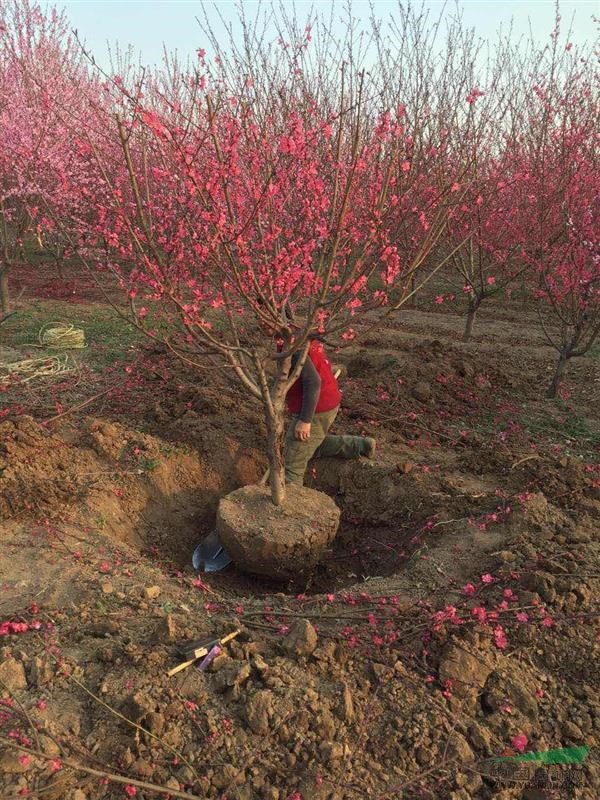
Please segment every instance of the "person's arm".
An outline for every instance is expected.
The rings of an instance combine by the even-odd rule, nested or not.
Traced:
[[[302,382],[302,406],[300,411],[299,418],[295,425],[294,435],[296,439],[307,441],[310,437],[312,421],[319,398],[321,386],[321,378],[311,359],[308,355],[300,375]],[[297,362],[299,357],[297,353],[292,359],[292,370]]]
[[[321,386],[321,379],[319,374],[311,359],[307,356],[305,363],[302,369],[300,377],[302,381],[302,405],[299,417],[300,422],[311,423],[318,403]]]

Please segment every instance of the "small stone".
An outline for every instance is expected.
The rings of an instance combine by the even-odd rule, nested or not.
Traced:
[[[52,665],[48,660],[37,657],[31,661],[29,668],[29,682],[32,687],[36,688],[44,686],[50,683],[54,675]]]
[[[75,789],[70,795],[70,796],[69,800],[88,800],[88,795],[80,789]]]
[[[237,774],[237,770],[232,764],[228,764],[219,769],[213,777],[212,781],[212,785],[218,789],[224,789],[230,785],[236,778]]]
[[[387,665],[377,662],[371,664],[373,673],[377,679],[381,680],[387,676],[391,670]]]
[[[47,736],[41,736],[39,738],[41,748],[45,754],[52,757],[56,757],[60,755],[61,751],[59,747],[54,740]]]
[[[177,777],[180,783],[191,785],[194,783],[195,779],[194,773],[190,767],[186,765],[182,765],[176,772]]]
[[[416,753],[416,761],[420,766],[424,766],[430,763],[433,759],[434,755],[429,748],[423,747],[418,747]]]
[[[249,698],[245,710],[248,723],[252,731],[257,734],[266,735],[269,731],[269,721],[274,711],[273,707],[274,697],[273,693],[268,690],[259,690]]]
[[[414,386],[412,390],[413,397],[419,401],[425,403],[431,399],[432,395],[432,389],[430,384],[423,381],[418,381]]]
[[[23,664],[12,657],[7,657],[0,665],[0,681],[5,685],[8,690],[13,691],[27,688],[27,683],[25,671]]]
[[[22,758],[23,754],[15,750],[6,749],[6,750],[0,752],[0,774],[18,774],[26,772],[31,766],[31,761],[23,763]]]
[[[337,742],[329,742],[325,741],[320,744],[319,749],[325,760],[330,763],[334,763],[339,761],[343,758],[344,752],[343,746]]]
[[[155,634],[155,638],[160,642],[172,642],[176,640],[178,636],[177,626],[175,620],[171,614],[167,614],[166,617],[160,619],[156,625]]]
[[[163,731],[165,724],[165,720],[162,714],[155,712],[151,712],[144,718],[144,727],[151,733],[157,735]]]
[[[154,773],[155,769],[149,762],[144,760],[140,758],[133,762],[131,768],[134,774],[139,777],[146,779],[151,779]]]
[[[344,721],[351,722],[354,718],[355,714],[354,709],[353,697],[348,686],[344,685],[342,693],[341,716]]]
[[[101,583],[101,591],[105,594],[111,594],[115,591],[114,590],[113,584],[109,581],[104,581],[106,582]]]
[[[488,729],[478,723],[475,722],[469,726],[468,733],[469,739],[476,750],[488,753],[491,751],[492,735]]]
[[[221,653],[212,660],[209,669],[210,672],[215,673],[219,671],[224,667],[229,664],[232,660],[227,653]]]
[[[161,587],[156,585],[148,587],[145,587],[144,591],[144,595],[146,599],[151,600],[156,599],[160,595],[161,591]]]
[[[135,722],[139,722],[141,720],[154,709],[154,702],[147,696],[139,691],[125,700],[121,709],[123,714],[129,719]]]
[[[462,765],[464,762],[473,760],[473,753],[469,745],[464,737],[455,730],[450,736],[446,753],[450,760],[455,760]]]
[[[264,660],[260,654],[257,654],[252,660],[252,666],[258,673],[262,675],[266,673],[269,669],[268,663]]]
[[[230,663],[220,670],[214,682],[215,688],[219,691],[224,691],[230,687],[238,687],[244,683],[250,676],[251,672],[251,667],[249,663],[240,663],[236,661],[230,660]]]
[[[581,741],[584,737],[583,733],[579,727],[574,723],[570,721],[567,721],[562,724],[562,730],[564,735],[570,740],[577,741]]]
[[[483,687],[494,666],[493,661],[488,655],[480,652],[473,654],[460,645],[451,642],[445,649],[440,660],[439,671],[439,678],[442,683],[447,680],[452,681],[453,691],[458,697],[464,697]]]
[[[317,634],[311,623],[305,619],[300,619],[293,624],[289,632],[283,641],[283,648],[288,654],[300,657],[304,657],[313,653],[316,648],[318,640]]]
[[[504,563],[514,563],[516,560],[516,554],[511,551],[507,550],[503,550],[497,553],[500,560]]]
[[[552,574],[541,571],[537,571],[525,576],[523,583],[526,588],[536,593],[547,602],[553,602],[557,595],[555,587],[556,579]]]

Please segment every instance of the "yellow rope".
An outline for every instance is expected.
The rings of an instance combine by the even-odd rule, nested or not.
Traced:
[[[86,347],[84,329],[76,328],[71,324],[67,324],[58,322],[48,322],[39,331],[38,338],[40,346],[49,348],[72,349],[81,349]]]
[[[6,386],[17,379],[18,383],[26,383],[37,378],[46,378],[56,376],[73,370],[68,366],[69,356],[65,354],[63,355],[53,355],[45,357],[9,362],[0,362],[0,386]]]

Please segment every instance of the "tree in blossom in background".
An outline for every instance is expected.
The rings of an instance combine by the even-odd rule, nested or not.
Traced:
[[[558,31],[557,27],[549,65],[538,71],[528,97],[526,131],[514,144],[522,196],[519,235],[523,256],[536,278],[534,294],[539,302],[540,320],[546,340],[558,353],[557,365],[547,392],[548,398],[556,395],[569,359],[584,355],[600,336],[600,173],[597,150],[599,138],[598,127],[597,76],[593,71],[593,61],[587,61],[567,46],[559,64],[557,52]]]
[[[485,300],[505,292],[528,268],[521,254],[521,244],[517,235],[521,210],[517,201],[518,195],[515,191],[515,180],[511,173],[509,159],[489,159],[482,167],[476,166],[477,173],[469,182],[469,188],[459,210],[449,220],[446,247],[454,247],[456,242],[463,242],[452,258],[453,270],[458,279],[454,284],[457,296],[465,295],[466,301],[466,315],[463,339],[466,343],[470,340],[477,312]]]
[[[9,305],[9,276],[21,259],[26,259],[33,250],[44,248],[57,229],[49,213],[66,220],[68,205],[82,201],[81,193],[73,195],[71,177],[79,167],[70,127],[66,126],[57,110],[66,108],[71,115],[78,111],[80,119],[86,111],[90,83],[80,49],[70,34],[66,17],[53,9],[46,15],[37,5],[13,0],[0,7],[0,306],[5,312]]]

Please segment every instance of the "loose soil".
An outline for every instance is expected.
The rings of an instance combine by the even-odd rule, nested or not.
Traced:
[[[89,348],[76,355],[74,371],[49,381],[7,387],[0,425],[0,698],[0,797],[78,800],[126,798],[124,779],[143,798],[173,796],[249,800],[388,798],[476,799],[596,798],[600,777],[599,585],[600,581],[600,361],[595,354],[570,365],[561,401],[542,399],[554,364],[532,314],[516,304],[482,311],[472,343],[461,343],[462,318],[450,310],[406,311],[395,324],[334,356],[347,369],[338,431],[377,436],[377,460],[313,462],[308,484],[330,495],[342,510],[342,527],[317,568],[280,583],[229,569],[217,575],[194,574],[189,563],[193,547],[213,528],[219,498],[241,486],[257,483],[266,467],[255,405],[213,371],[192,374],[134,336],[99,302],[34,301],[27,293],[20,301],[31,335],[13,318],[1,330],[0,349],[26,357],[36,328],[49,319],[76,319],[88,330]],[[591,747],[583,763],[500,772],[494,758],[515,750],[518,738],[532,752],[574,746]],[[204,672],[190,667],[169,678],[181,641],[209,639],[240,629]],[[50,419],[98,394],[95,402],[63,417]]]

